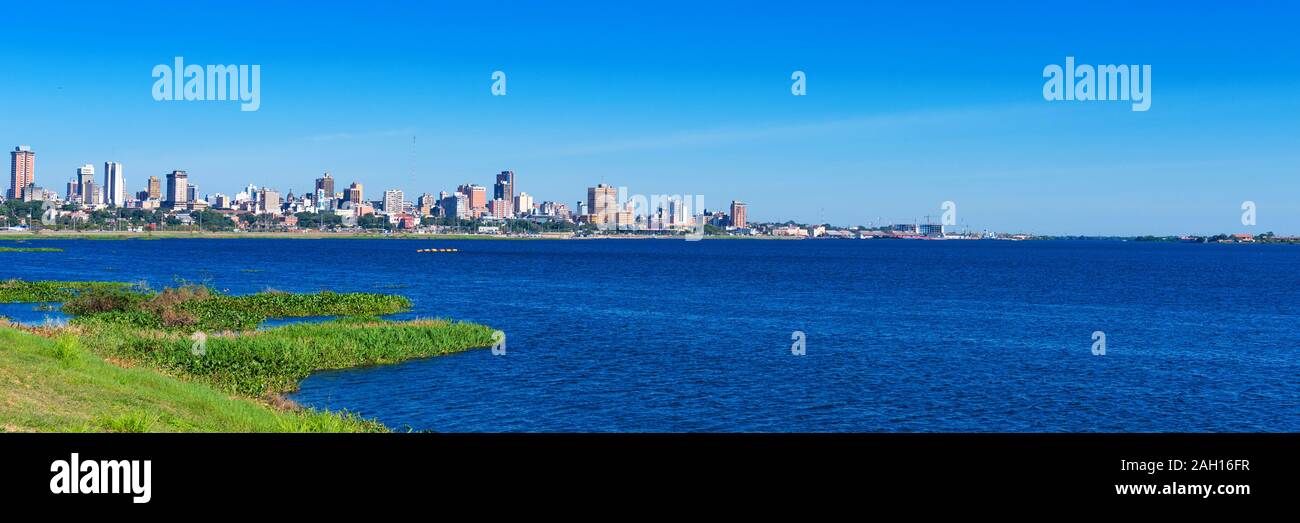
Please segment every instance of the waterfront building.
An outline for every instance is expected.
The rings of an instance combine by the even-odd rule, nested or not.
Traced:
[[[513,210],[515,214],[520,216],[532,214],[534,207],[534,202],[532,196],[525,192],[520,192],[514,199]]]
[[[494,193],[493,198],[504,200],[507,205],[512,205],[514,201],[515,175],[513,171],[506,170],[499,173],[496,177],[496,181],[494,187]]]
[[[384,190],[384,197],[382,201],[382,207],[384,212],[390,214],[397,214],[403,212],[403,205],[404,195],[402,190],[396,189]]]
[[[165,202],[167,207],[178,208],[184,208],[189,194],[188,187],[188,175],[186,171],[176,170],[166,175],[167,183],[167,190]]]
[[[612,219],[612,214],[617,212],[617,190],[613,187],[602,183],[594,187],[589,187],[587,197],[586,211],[591,217],[592,223],[605,223],[607,218]]]
[[[141,199],[147,199],[160,200],[162,199],[161,186],[160,180],[155,176],[150,176],[148,180],[146,197]]]
[[[480,213],[487,208],[487,195],[486,188],[475,184],[464,184],[458,187],[457,192],[464,194],[467,196],[469,206],[472,211]]]
[[[344,196],[343,200],[357,204],[364,202],[363,195],[363,185],[354,181],[345,192],[344,190]]]
[[[731,225],[737,228],[747,228],[747,206],[745,203],[738,201],[732,201],[730,209]]]
[[[279,214],[281,209],[281,204],[279,192],[263,187],[258,194],[258,208],[261,213]]]
[[[498,219],[503,219],[509,217],[511,213],[510,205],[505,199],[497,198],[488,203],[488,211],[491,216]]]
[[[120,207],[125,205],[127,198],[125,183],[122,170],[122,164],[118,162],[105,162],[104,168],[105,172],[104,184],[105,200],[106,204]]]
[[[19,145],[11,153],[11,175],[10,186],[7,192],[9,198],[23,198],[23,188],[34,185],[35,181],[34,166],[35,154],[28,145]]]
[[[78,194],[81,198],[83,203],[91,204],[91,193],[88,188],[94,180],[94,167],[90,163],[77,168],[75,177],[78,182]]]

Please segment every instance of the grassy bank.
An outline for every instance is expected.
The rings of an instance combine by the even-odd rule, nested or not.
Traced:
[[[384,426],[349,415],[305,410],[281,410],[249,399],[232,397],[203,384],[183,382],[146,368],[126,368],[111,364],[84,348],[75,337],[51,339],[0,326],[0,431],[87,432],[163,432],[186,431],[243,432],[362,432],[385,431]]]
[[[407,310],[411,302],[402,296],[322,292],[314,294],[263,293],[241,296],[223,295],[203,286],[185,286],[156,292],[123,284],[95,282],[10,282],[0,283],[0,301],[59,301],[74,318],[67,327],[30,329],[43,337],[0,326],[0,351],[7,365],[28,376],[0,384],[0,399],[15,406],[0,419],[6,430],[117,430],[113,418],[97,418],[95,412],[110,412],[130,422],[148,422],[142,430],[321,430],[330,431],[383,430],[382,426],[350,416],[299,410],[281,398],[313,371],[398,362],[492,345],[491,330],[485,326],[441,320],[387,321],[374,317]],[[333,321],[293,324],[262,330],[256,327],[270,317],[339,316]],[[166,395],[163,391],[182,391],[183,398]]]

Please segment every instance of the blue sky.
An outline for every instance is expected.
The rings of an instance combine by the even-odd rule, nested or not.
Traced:
[[[751,219],[863,224],[937,217],[943,200],[957,202],[959,223],[973,228],[1063,234],[1164,234],[1273,231],[1300,235],[1300,37],[1294,36],[1298,9],[1283,2],[1171,3],[1089,2],[1070,7],[1043,3],[877,2],[659,2],[637,6],[618,3],[374,2],[295,4],[30,2],[6,8],[6,19],[26,22],[0,32],[6,72],[0,80],[0,145],[30,144],[37,152],[37,183],[61,191],[79,164],[121,161],[130,191],[142,190],[146,177],[184,168],[204,193],[233,193],[248,182],[301,193],[325,170],[344,184],[358,179],[373,199],[385,188],[434,193],[468,182],[490,185],[495,171],[514,169],[521,189],[540,199],[577,202],[589,186],[601,181],[646,194],[702,194],[711,209],[738,198],[749,203]],[[1122,102],[1049,102],[1042,99],[1043,68],[1068,56],[1088,64],[1149,64],[1153,69],[1152,109],[1138,113]],[[171,63],[176,55],[190,64],[260,64],[261,110],[242,113],[235,102],[156,102],[151,96],[153,65]],[[790,74],[797,69],[807,73],[807,97],[790,95]],[[1241,202],[1256,201],[1259,225],[1241,226]],[[508,96],[491,96],[492,71],[507,73]]]

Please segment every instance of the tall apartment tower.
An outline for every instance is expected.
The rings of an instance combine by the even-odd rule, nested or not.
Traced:
[[[326,208],[325,204],[326,200],[334,199],[334,178],[329,176],[329,172],[325,172],[325,176],[316,179],[316,208]]]
[[[116,206],[121,207],[125,205],[127,197],[126,189],[122,171],[122,164],[118,162],[106,162],[104,167],[105,171],[105,182],[104,186],[105,194],[105,203]]]
[[[513,206],[514,200],[515,178],[513,171],[508,170],[500,172],[496,177],[493,199],[504,200],[506,208],[504,212],[507,216],[513,214],[511,207]]]
[[[354,181],[344,193],[344,201],[352,202],[354,205],[359,204],[363,201],[363,185]]]
[[[21,198],[23,188],[35,183],[34,168],[35,154],[28,145],[20,145],[11,152],[11,181],[8,193],[8,198]]]
[[[186,172],[178,170],[166,175],[167,181],[167,189],[165,203],[171,207],[182,207],[186,205],[188,194],[188,176]]]
[[[589,215],[595,216],[597,220],[602,220],[606,217],[610,217],[613,213],[617,212],[617,189],[611,186],[604,184],[598,184],[597,186],[588,188],[588,195],[586,208]]]
[[[384,212],[390,214],[396,214],[403,211],[404,194],[402,190],[393,189],[384,191],[383,206]]]
[[[730,209],[732,227],[741,228],[747,228],[747,206],[745,203],[738,201],[732,201]]]
[[[78,182],[78,193],[83,203],[89,204],[93,203],[93,193],[90,189],[94,181],[94,167],[89,163],[78,168],[76,172],[76,179]]]

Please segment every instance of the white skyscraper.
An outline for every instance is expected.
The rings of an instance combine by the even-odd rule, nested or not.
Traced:
[[[122,169],[122,164],[118,162],[105,162],[105,182],[104,189],[106,198],[105,203],[120,207],[124,206],[126,202],[126,192]]]
[[[393,189],[384,191],[383,209],[385,213],[392,214],[399,213],[403,211],[404,192],[400,190]]]

